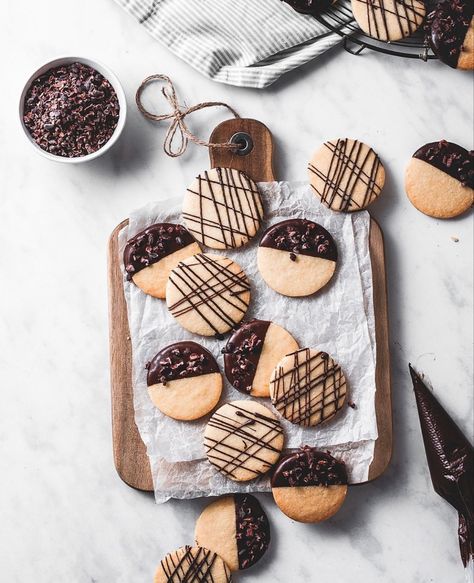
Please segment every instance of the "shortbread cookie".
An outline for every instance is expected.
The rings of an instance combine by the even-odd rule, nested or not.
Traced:
[[[472,0],[446,0],[437,4],[433,11],[427,17],[427,27],[428,37],[433,51],[441,61],[453,68],[468,70],[474,70],[474,31],[473,4]]]
[[[145,293],[157,298],[165,298],[166,284],[171,270],[175,268],[180,261],[202,251],[193,237],[181,224],[159,223],[153,225],[142,231],[129,240],[124,250],[124,264],[128,279],[133,281]]]
[[[465,149],[453,143],[443,140],[439,142],[428,143],[415,152],[406,170],[405,186],[408,197],[414,206],[420,211],[427,215],[437,218],[452,218],[464,212],[471,207],[474,201],[474,152],[469,152]]]
[[[277,460],[283,447],[284,439],[283,431],[280,423],[269,409],[258,402],[247,400],[240,400],[223,405],[213,414],[206,427],[204,435],[204,445],[209,461],[223,474],[234,481],[246,481],[251,480],[268,471]]]
[[[423,22],[426,12],[425,5],[422,0],[352,0],[351,4],[354,17],[361,29],[368,35],[373,38],[383,41],[397,41],[409,36],[416,32]]]
[[[308,167],[311,187],[324,205],[335,211],[351,212],[358,211],[365,208],[379,196],[385,183],[385,170],[378,156],[371,147],[359,141],[350,139],[337,139],[325,143],[315,153]]]
[[[278,325],[268,321],[254,319],[241,325],[229,340],[226,347],[221,350],[224,354],[225,371],[228,381],[238,390],[256,397],[269,397],[269,382],[272,371],[282,357],[298,349],[298,344],[294,339],[285,329]]]
[[[273,289],[279,293],[287,296],[296,297],[311,295],[327,284],[335,272],[337,259],[337,248],[331,235],[321,225],[305,219],[291,219],[275,224],[266,230],[260,242],[257,254],[257,262],[260,273],[267,284]]]
[[[223,560],[214,552],[202,547],[197,546],[193,547],[189,546],[184,546],[166,555],[160,563],[154,577],[154,583],[231,583],[231,578],[230,570]]]
[[[347,493],[347,475],[344,462],[337,460],[328,453],[321,452],[308,446],[304,446],[299,451],[283,456],[275,469],[271,481],[273,497],[280,510],[293,520],[306,523],[314,523],[323,521],[334,515],[341,508]]]
[[[246,275],[238,264],[223,256],[207,254],[198,254],[179,263],[169,276],[166,292],[167,305],[170,312],[182,326],[191,332],[206,336],[214,335],[219,338],[238,324],[243,318],[247,310],[250,299],[250,285]]]
[[[220,398],[222,390],[222,377],[216,361],[210,352],[195,342],[189,341],[173,343],[160,351],[147,366],[148,372],[147,378],[148,392],[153,404],[165,414],[170,417],[180,420],[192,420],[200,418],[210,412],[217,404]]]
[[[315,426],[332,418],[343,406],[346,396],[346,380],[340,366],[327,353],[313,349],[304,348],[285,357],[278,363],[272,375],[270,383],[270,395],[273,404],[280,414],[292,423],[299,424],[303,426]]]
[[[229,168],[215,168],[201,173],[188,189],[184,199],[182,217],[188,229],[203,245],[215,249],[237,248],[245,244],[255,235],[259,228],[263,217],[263,208],[257,185],[244,173],[238,170]]]
[[[265,553],[270,543],[270,526],[266,515],[258,500],[250,494],[234,494],[230,496],[221,497],[206,507],[197,520],[195,531],[196,543],[214,551],[223,559],[231,571],[243,570],[255,565]]]

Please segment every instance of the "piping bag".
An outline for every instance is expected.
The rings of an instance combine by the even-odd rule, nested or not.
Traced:
[[[409,365],[410,373],[412,378],[426,454],[432,482],[435,491],[458,511],[459,517],[458,537],[462,562],[465,569],[474,557],[474,451],[473,447],[461,430],[449,415],[413,368]]]

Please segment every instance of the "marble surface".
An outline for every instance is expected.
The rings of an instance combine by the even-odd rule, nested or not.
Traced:
[[[215,98],[229,102],[243,114],[263,120],[275,134],[277,175],[288,180],[304,180],[307,157],[324,138],[350,136],[367,141],[380,153],[388,171],[388,188],[371,210],[385,232],[389,287],[395,435],[393,462],[382,478],[367,486],[353,488],[340,514],[321,526],[305,526],[289,521],[275,509],[269,496],[260,497],[273,523],[274,545],[261,566],[234,580],[250,583],[299,581],[321,583],[348,580],[358,583],[462,583],[464,576],[456,547],[456,513],[431,490],[407,368],[408,360],[430,377],[440,400],[472,438],[472,215],[443,223],[423,216],[408,203],[403,190],[403,171],[408,158],[419,145],[443,137],[472,148],[472,77],[435,63],[402,60],[371,54],[355,57],[338,48],[262,93],[217,85],[198,75],[148,37],[147,33],[111,0],[24,2],[7,1],[0,40],[3,56],[0,129],[0,259],[3,281],[0,290],[0,383],[2,396],[0,430],[0,580],[9,582],[148,583],[163,553],[192,540],[193,524],[204,501],[174,502],[156,507],[151,496],[130,490],[115,474],[111,451],[106,270],[106,244],[109,233],[130,210],[160,196],[184,190],[191,177],[208,165],[205,148],[193,148],[179,160],[166,159],[161,150],[163,130],[143,120],[135,109],[132,95],[145,75],[159,71],[171,75],[189,103]],[[23,81],[37,65],[60,54],[89,55],[110,65],[124,83],[130,107],[129,119],[121,140],[109,155],[90,164],[73,167],[52,163],[37,155],[21,133],[16,105]],[[201,133],[223,118],[213,112],[197,114],[191,125]]]

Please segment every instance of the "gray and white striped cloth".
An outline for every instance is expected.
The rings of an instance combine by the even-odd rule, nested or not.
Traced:
[[[340,42],[340,36],[330,32],[314,18],[296,13],[290,6],[280,0],[115,0],[129,12],[159,41],[201,73],[216,81],[233,85],[260,88],[270,85],[285,73],[306,63]]]

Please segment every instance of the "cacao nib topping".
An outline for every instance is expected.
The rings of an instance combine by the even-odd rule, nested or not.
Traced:
[[[445,0],[437,4],[433,11],[428,14],[425,27],[426,32],[431,46],[436,55],[445,63],[456,69],[462,49],[473,15],[473,5],[472,0]]]
[[[291,6],[294,10],[300,13],[305,14],[315,15],[319,14],[332,3],[330,0],[282,0]]]
[[[71,64],[59,66],[48,70],[32,82],[25,96],[23,114],[24,124],[37,145],[49,153],[63,157],[81,157],[99,150],[111,137],[118,123],[120,107],[116,93],[109,81],[94,69],[77,61]]]
[[[338,460],[328,453],[319,451],[309,446],[302,446],[299,451],[283,456],[274,471],[271,482],[272,487],[315,486],[320,486],[343,485],[347,484],[347,475],[345,463]]]
[[[150,386],[160,383],[165,384],[170,381],[178,379],[193,377],[211,373],[219,372],[218,366],[214,358],[210,352],[195,342],[189,341],[185,341],[170,345],[159,352],[146,367],[148,370],[147,381],[147,385]]]
[[[319,257],[333,261],[337,261],[337,249],[334,241],[331,235],[322,226],[309,220],[303,219],[292,219],[283,221],[272,226],[266,230],[260,242],[260,246],[277,249],[289,252],[290,260],[296,261],[299,254],[308,256]]]
[[[270,528],[268,519],[263,509],[257,499],[253,496],[249,494],[234,494],[234,498],[236,513],[236,536],[239,566],[241,570],[247,569],[256,563],[264,554],[268,548],[270,543]]]
[[[164,257],[196,241],[183,225],[167,223],[159,223],[151,226],[136,235],[128,241],[124,251],[124,264],[128,279],[130,280],[134,274],[145,268],[159,261]]]
[[[462,183],[462,185],[470,188],[474,188],[474,151],[468,151],[459,145],[443,140],[426,144],[414,153],[413,157],[424,161],[444,172]]]
[[[225,370],[226,376],[230,383],[239,391],[249,394],[252,389],[252,385],[268,327],[271,322],[255,319],[241,325],[231,337],[226,345],[222,350],[224,357]]]

